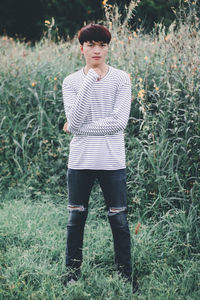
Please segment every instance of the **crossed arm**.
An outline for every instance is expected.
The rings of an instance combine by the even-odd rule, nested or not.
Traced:
[[[77,94],[68,85],[63,84],[63,94],[65,113],[68,121],[63,128],[65,132],[70,132],[74,134],[83,135],[107,135],[114,134],[122,130],[126,127],[128,120],[130,111],[131,97],[131,85],[128,83],[124,83],[117,92],[115,104],[113,111],[108,117],[97,120],[87,124],[83,124],[85,118],[88,112],[90,105],[90,96],[92,91],[93,83],[97,80],[98,76],[93,70],[90,70],[78,94]]]

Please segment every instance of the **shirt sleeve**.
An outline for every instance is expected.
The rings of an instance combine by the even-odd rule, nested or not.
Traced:
[[[69,132],[80,135],[96,135],[94,136],[103,135],[111,135],[119,132],[125,129],[126,126],[128,122],[130,112],[131,102],[131,84],[127,83],[124,83],[118,90],[116,97],[116,99],[114,109],[112,113],[108,117],[97,120],[90,123],[85,124],[81,125],[82,126],[77,129],[69,128]]]
[[[98,75],[94,70],[90,69],[84,81],[80,90],[77,94],[73,88],[71,83],[69,81],[65,80],[63,82],[62,88],[64,107],[65,113],[68,123],[68,130],[73,133],[73,132],[77,132],[77,131],[83,122],[88,112],[90,105],[90,96],[92,92],[93,87],[93,83],[96,82],[99,76]]]

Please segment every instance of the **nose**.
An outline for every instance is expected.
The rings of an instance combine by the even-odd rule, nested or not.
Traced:
[[[97,45],[94,47],[94,51],[95,53],[99,53],[100,51],[100,46]]]

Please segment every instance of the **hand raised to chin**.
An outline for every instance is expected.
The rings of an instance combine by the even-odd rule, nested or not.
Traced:
[[[97,80],[100,80],[102,76],[102,69],[101,71],[98,67],[94,67],[92,68],[98,75],[99,76]]]
[[[66,133],[70,133],[68,130],[68,122],[65,122],[64,126],[63,127],[63,131]]]

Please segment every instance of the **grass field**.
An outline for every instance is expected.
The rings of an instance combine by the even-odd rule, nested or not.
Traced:
[[[96,218],[96,210],[91,208],[86,227],[84,249],[84,260],[81,279],[75,284],[68,288],[64,288],[61,283],[61,277],[64,271],[64,260],[67,213],[66,206],[62,199],[56,204],[50,199],[33,203],[30,199],[8,199],[1,207],[1,285],[0,294],[2,299],[114,299],[131,299],[131,286],[119,278],[114,268],[112,236],[104,211]],[[197,253],[192,253],[192,246],[190,242],[190,227],[193,221],[190,216],[186,216],[185,211],[174,209],[163,215],[160,221],[149,220],[141,225],[139,232],[135,235],[136,219],[130,226],[133,249],[134,262],[137,267],[141,286],[141,293],[134,299],[199,299],[199,275],[200,265]]]
[[[80,55],[77,40],[53,43],[50,30],[48,36],[33,46],[5,37],[0,37],[0,104],[0,189],[1,195],[0,210],[0,299],[27,299],[112,300],[133,299],[130,286],[117,276],[114,265],[112,235],[108,224],[101,191],[97,185],[93,189],[90,201],[90,210],[85,231],[84,256],[81,279],[74,285],[65,289],[61,283],[61,276],[65,270],[64,263],[67,216],[66,167],[71,136],[64,133],[62,129],[65,121],[61,89],[63,79],[69,74],[81,68],[85,64]],[[137,272],[140,283],[140,294],[134,295],[135,299],[162,300],[196,300],[200,299],[200,230],[199,202],[200,196],[200,71],[200,43],[199,20],[194,13],[184,22],[179,21],[179,29],[175,31],[173,23],[167,32],[159,25],[151,35],[146,35],[140,30],[130,32],[125,25],[119,25],[117,11],[107,12],[107,23],[113,33],[108,60],[109,65],[126,70],[131,78],[133,99],[130,119],[126,130],[127,178],[129,218],[132,243],[133,267]],[[138,224],[141,224],[137,233]]]

